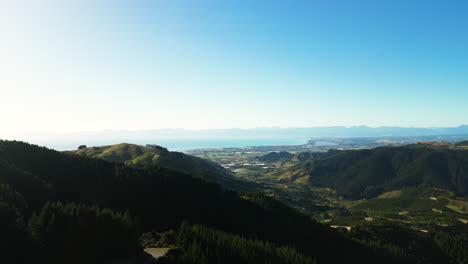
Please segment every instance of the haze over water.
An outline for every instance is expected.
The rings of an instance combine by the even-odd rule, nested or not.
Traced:
[[[98,146],[111,145],[124,142],[141,145],[154,144],[162,146],[172,151],[180,151],[201,148],[214,148],[237,147],[258,146],[281,145],[296,145],[306,143],[306,138],[267,138],[263,139],[259,138],[249,139],[242,138],[244,139],[163,139],[133,140],[132,139],[116,141],[108,140],[110,141],[94,141],[92,140],[88,141],[84,140],[80,141],[39,141],[35,144],[43,145],[58,150],[73,150],[83,144],[89,147],[94,146]]]

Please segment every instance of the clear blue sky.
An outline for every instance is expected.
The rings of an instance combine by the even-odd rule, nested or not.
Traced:
[[[285,127],[326,126],[332,125],[407,126],[426,127],[468,124],[468,1],[372,0],[277,1],[273,0],[121,1],[18,0],[1,2],[0,7],[0,80],[1,101],[0,108],[1,132],[63,132],[111,129],[129,129],[186,128],[190,129],[279,126]]]

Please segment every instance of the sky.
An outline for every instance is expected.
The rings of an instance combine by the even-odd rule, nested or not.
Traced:
[[[80,0],[0,0],[0,133],[40,133],[113,130],[136,130],[171,128],[202,129],[225,128],[343,126],[363,125],[374,126],[441,127],[468,124],[468,1],[394,0],[318,0],[296,1],[256,0],[173,0],[169,1],[157,0]]]

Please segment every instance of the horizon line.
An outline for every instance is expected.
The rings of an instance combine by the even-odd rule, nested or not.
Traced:
[[[211,131],[234,130],[242,130],[271,129],[299,129],[322,128],[344,128],[348,129],[353,128],[368,128],[372,129],[385,128],[416,129],[437,129],[460,128],[468,125],[468,124],[462,124],[454,126],[386,126],[354,125],[350,126],[340,125],[316,126],[290,126],[286,127],[278,126],[271,126],[243,128],[238,127],[222,128],[203,128],[199,129],[183,128],[158,128],[138,129],[134,130],[124,129],[111,129],[89,130],[72,131],[64,132],[14,132],[8,131],[0,132],[0,134],[11,135],[15,134],[22,135],[62,135],[71,134],[90,133],[113,132],[140,132],[163,131],[181,131],[194,132]]]

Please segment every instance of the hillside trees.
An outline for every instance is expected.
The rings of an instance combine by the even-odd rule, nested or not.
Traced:
[[[116,212],[108,208],[101,209],[97,207],[86,206],[73,203],[47,202],[37,214],[33,214],[29,221],[29,230],[35,243],[38,243],[41,250],[48,260],[55,263],[59,263],[65,259],[70,263],[98,263],[105,260],[125,258],[134,255],[138,250],[138,231],[135,221],[128,213]]]

